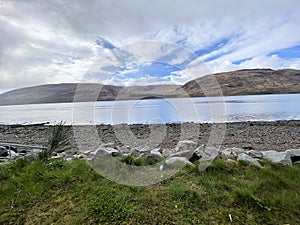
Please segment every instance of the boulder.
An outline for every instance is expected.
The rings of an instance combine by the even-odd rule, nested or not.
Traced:
[[[117,149],[113,148],[106,148],[106,149],[109,153],[110,155],[114,157],[122,155],[121,154]]]
[[[156,151],[150,151],[152,152],[147,152],[143,153],[138,157],[142,158],[146,158],[159,162],[157,161],[162,161],[164,158],[162,154],[160,152]]]
[[[220,152],[220,157],[223,159],[232,159],[236,160],[238,155],[242,153],[243,153],[247,152],[243,149],[241,148],[226,148],[226,149]]]
[[[175,152],[175,149],[171,149],[167,148],[169,149],[164,149],[162,150],[162,154],[164,157],[168,157]]]
[[[6,148],[2,146],[0,146],[0,157],[7,157],[8,156],[8,152]]]
[[[244,153],[242,153],[238,155],[237,160],[238,161],[242,161],[256,166],[260,168],[262,168],[261,164],[256,160],[258,159],[255,159],[248,155]]]
[[[213,159],[218,156],[218,148],[211,146],[206,146],[202,145],[198,147],[195,151],[195,153],[198,157],[201,163],[201,161],[208,161],[212,159]]]
[[[123,146],[119,146],[117,147],[118,151],[122,154],[127,154],[131,152],[130,147],[131,146],[124,145]]]
[[[176,152],[191,150],[195,150],[197,148],[198,144],[196,142],[189,140],[182,140],[184,141],[180,141],[178,142],[175,150],[176,150]]]
[[[300,149],[293,149],[289,150],[286,150],[290,152],[291,156],[291,160],[293,164],[297,164],[300,163]]]
[[[187,158],[183,157],[174,157],[166,159],[165,164],[168,166],[178,166],[178,165],[182,166],[187,164],[192,165],[193,165]]]
[[[261,151],[255,150],[251,150],[246,152],[247,154],[248,155],[253,158],[263,158],[263,155]]]
[[[145,147],[141,148],[136,147],[131,150],[131,154],[135,157],[139,157],[142,153],[150,153],[151,149],[149,147]]]
[[[170,158],[175,157],[184,157],[188,159],[189,160],[192,158],[195,152],[194,150],[187,150],[185,151],[180,151],[169,155]]]
[[[114,156],[119,156],[120,154],[121,153],[117,150],[113,148],[107,148],[99,147],[94,153],[90,153],[96,157]]]
[[[272,150],[268,151],[262,151],[263,157],[264,158],[272,162],[273,163],[289,166],[293,165],[292,164],[291,155],[290,151],[279,152]]]
[[[7,158],[15,159],[19,157],[19,155],[17,153],[12,150],[8,150],[8,154]]]

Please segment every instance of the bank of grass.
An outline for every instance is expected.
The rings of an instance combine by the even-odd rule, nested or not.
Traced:
[[[49,162],[20,160],[16,162],[0,165],[0,194],[1,198],[0,211],[0,224],[123,224],[300,224],[300,166],[286,167],[275,166],[265,162],[263,170],[240,163],[234,165],[218,159],[205,171],[199,172],[197,167],[185,167],[172,178],[155,185],[144,187],[123,186],[112,182],[102,177],[91,169],[84,161],[76,160],[71,161],[53,160]],[[230,223],[229,213],[233,217]]]

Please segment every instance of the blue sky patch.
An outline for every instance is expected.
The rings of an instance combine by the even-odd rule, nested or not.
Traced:
[[[254,57],[249,57],[251,58],[247,58],[240,60],[231,62],[233,63],[231,64],[239,65],[244,62],[252,59]]]
[[[198,49],[200,50],[195,51],[195,54],[199,56],[203,56],[207,54],[211,53],[222,48],[223,47],[227,44],[229,43],[230,39],[231,38],[225,38],[221,39],[213,44],[203,49]]]
[[[278,57],[289,60],[290,59],[300,58],[300,45],[296,45],[296,46],[291,47],[272,52],[269,54],[267,55],[269,56],[273,55],[277,55]]]

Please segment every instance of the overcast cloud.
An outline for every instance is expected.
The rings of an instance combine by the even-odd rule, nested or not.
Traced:
[[[199,68],[199,76],[212,72],[217,72],[248,68],[289,68],[300,69],[300,31],[299,27],[300,15],[300,4],[298,0],[275,1],[271,0],[258,1],[229,0],[225,1],[217,0],[204,1],[194,0],[168,0],[160,1],[156,0],[146,1],[137,0],[119,1],[106,0],[92,1],[41,1],[1,0],[0,5],[0,93],[11,89],[48,83],[79,82],[84,78],[84,82],[99,82],[120,85],[129,85],[167,83],[183,83],[193,78],[188,75],[191,71],[195,72]],[[176,44],[179,48],[172,48],[167,44],[161,44],[162,49],[156,49],[151,45],[139,45],[135,42],[147,43],[144,41],[155,41]],[[162,65],[140,60],[142,54],[148,54],[150,60],[161,62],[175,66],[178,69],[170,69]],[[202,70],[203,66],[198,64],[204,61],[207,70]],[[195,54],[188,54],[181,47]],[[167,68],[165,72],[160,72],[160,68]],[[88,71],[92,76],[84,76]]]

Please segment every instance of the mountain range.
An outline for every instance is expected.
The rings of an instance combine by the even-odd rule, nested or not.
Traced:
[[[235,71],[219,73],[204,76],[188,82],[183,85],[159,85],[137,86],[131,86],[127,87],[92,83],[86,83],[80,84],[76,83],[50,84],[24,88],[13,90],[0,95],[0,105],[36,104],[41,103],[58,103],[78,101],[97,101],[139,99],[168,98],[213,96],[220,95],[228,96],[239,95],[278,94],[300,93],[300,70],[288,69],[275,70],[269,69],[245,69]]]

